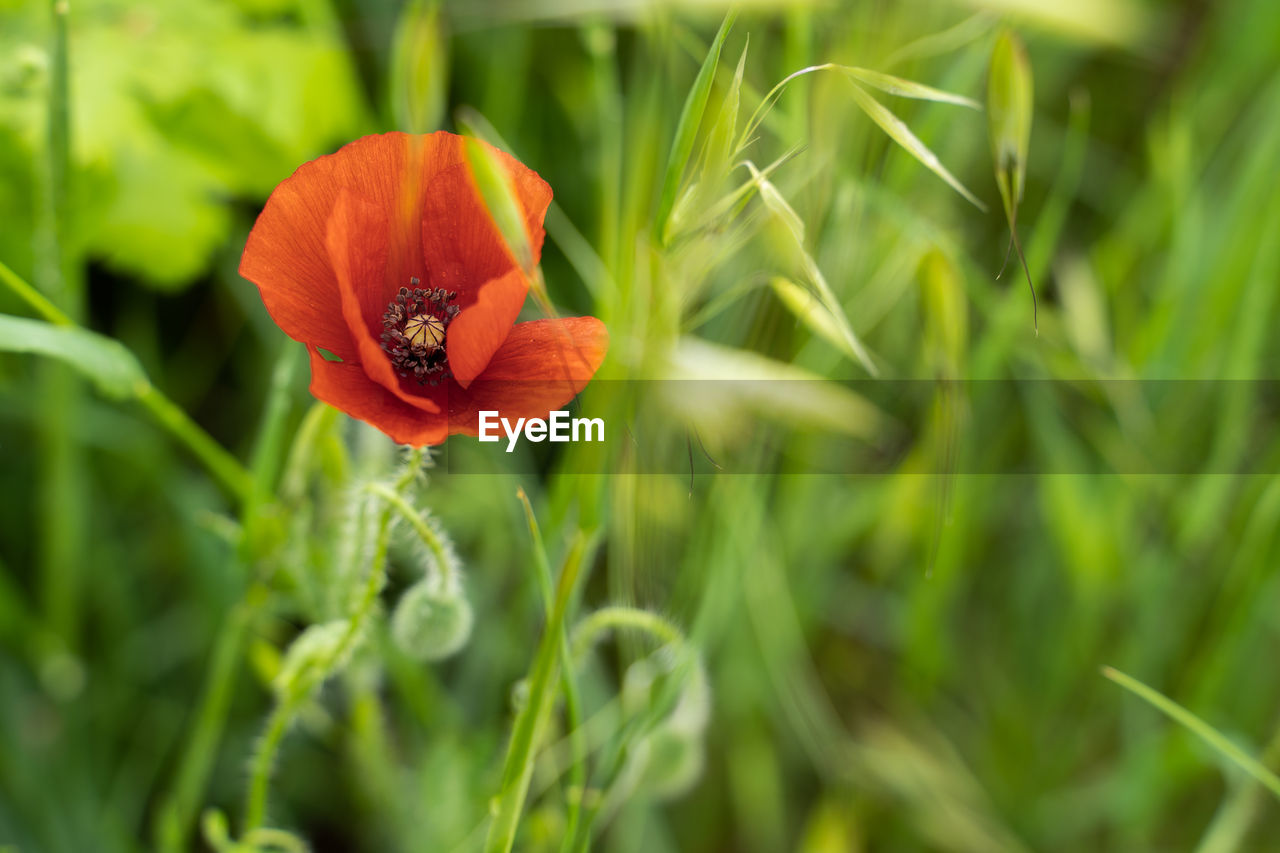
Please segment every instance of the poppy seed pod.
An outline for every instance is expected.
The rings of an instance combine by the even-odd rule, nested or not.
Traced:
[[[414,659],[426,662],[442,660],[454,654],[464,646],[469,638],[473,622],[473,613],[470,605],[459,585],[436,577],[429,577],[411,586],[401,597],[392,616],[392,635],[401,649]]]

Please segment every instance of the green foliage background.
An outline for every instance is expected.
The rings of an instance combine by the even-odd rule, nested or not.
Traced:
[[[31,352],[93,362],[102,355],[4,317],[0,386],[0,850],[198,849],[198,814],[214,808],[236,829],[285,652],[307,626],[345,617],[345,596],[367,571],[349,545],[360,484],[390,477],[399,460],[379,434],[310,406],[303,369],[236,266],[256,209],[297,165],[370,131],[464,129],[500,142],[555,188],[542,274],[557,311],[602,317],[613,340],[601,380],[753,375],[900,379],[1213,380],[1197,398],[1110,399],[1110,419],[1085,421],[1032,383],[1003,428],[975,436],[964,423],[1001,424],[1000,412],[920,416],[902,466],[877,477],[810,476],[806,456],[886,429],[852,392],[669,410],[588,390],[583,410],[646,422],[679,461],[695,428],[712,452],[747,453],[761,475],[647,474],[584,447],[519,462],[509,475],[465,476],[471,439],[451,439],[449,463],[411,493],[456,551],[475,623],[469,645],[445,662],[417,663],[392,640],[385,615],[431,559],[397,526],[387,587],[353,656],[290,720],[272,778],[268,824],[297,834],[259,841],[262,849],[445,850],[481,847],[550,600],[516,489],[529,493],[552,568],[583,554],[584,581],[565,618],[580,627],[601,607],[636,608],[684,638],[621,629],[585,654],[575,676],[588,726],[573,728],[560,695],[535,754],[516,849],[564,849],[573,802],[582,801],[594,847],[607,850],[1268,850],[1280,829],[1280,807],[1228,757],[1100,674],[1108,664],[1159,690],[1272,771],[1280,767],[1280,684],[1274,676],[1280,555],[1280,455],[1270,386],[1280,359],[1280,197],[1273,188],[1280,129],[1280,8],[1269,2],[746,3],[709,70],[705,115],[679,121],[725,8],[713,2],[350,2],[346,0],[77,0],[69,11],[67,150],[57,145],[57,40],[50,3],[0,0],[0,261],[87,327],[124,343],[156,387],[268,485],[238,506],[172,437],[127,352],[111,349],[95,386]],[[1005,25],[1025,40],[1035,80],[1035,110],[1019,230],[1040,299],[1038,335],[1023,281],[995,277],[1008,239],[981,112],[871,90],[989,209],[981,213],[870,121],[845,74],[819,71],[790,83],[744,149],[731,143],[766,92],[799,68],[831,62],[889,73],[983,102],[991,47]],[[964,460],[1019,457],[1034,470],[1067,471],[1092,448],[1149,441],[1186,463],[1181,474],[964,475]],[[585,733],[585,800],[572,785],[576,733]],[[759,422],[801,425],[781,445],[756,433]],[[2,289],[0,312],[30,318],[31,306]],[[763,184],[739,160],[761,168],[790,153]]]

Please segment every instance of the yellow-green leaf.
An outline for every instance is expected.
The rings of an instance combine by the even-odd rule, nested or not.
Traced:
[[[521,205],[507,168],[495,148],[474,138],[467,138],[466,155],[468,165],[489,215],[517,262],[526,273],[532,273],[533,263],[533,254]]]
[[[779,300],[792,313],[811,331],[831,344],[854,360],[860,359],[860,354],[849,342],[844,330],[844,324],[833,316],[831,312],[812,291],[783,277],[777,276],[770,279],[770,286]]]

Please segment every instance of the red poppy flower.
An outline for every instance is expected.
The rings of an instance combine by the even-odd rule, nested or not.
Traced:
[[[440,443],[451,433],[477,434],[479,410],[496,410],[506,417],[544,417],[583,389],[603,360],[609,336],[598,318],[582,317],[515,323],[530,283],[488,214],[466,162],[465,139],[447,132],[416,136],[398,133],[364,137],[299,168],[273,191],[248,238],[239,272],[257,285],[269,314],[287,335],[308,345],[314,396],[377,427],[398,442],[420,446]],[[535,265],[544,239],[542,222],[553,193],[533,170],[497,151],[522,207]]]

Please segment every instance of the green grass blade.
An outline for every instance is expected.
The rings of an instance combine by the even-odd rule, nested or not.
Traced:
[[[529,681],[530,688],[527,701],[517,716],[503,771],[502,788],[496,802],[496,809],[484,847],[485,853],[508,853],[512,848],[532,776],[537,747],[552,710],[559,659],[563,648],[565,620],[576,582],[583,565],[586,548],[585,538],[580,535],[573,544],[562,569],[553,607],[537,650]]]
[[[704,113],[725,39],[736,17],[736,13],[730,12],[725,18],[709,50],[683,106],[665,171],[659,203],[653,225],[653,232],[659,242],[664,243],[666,225],[676,200],[684,170],[691,157],[696,135]]]
[[[857,83],[850,80],[851,87],[855,100],[866,115],[870,118],[895,142],[925,166],[945,181],[968,201],[985,212],[987,207],[946,168],[937,157],[907,126],[903,121],[876,100]]]
[[[1102,667],[1103,676],[1130,691],[1202,739],[1216,751],[1280,798],[1280,778],[1207,723],[1182,706],[1136,679],[1110,667]]]

